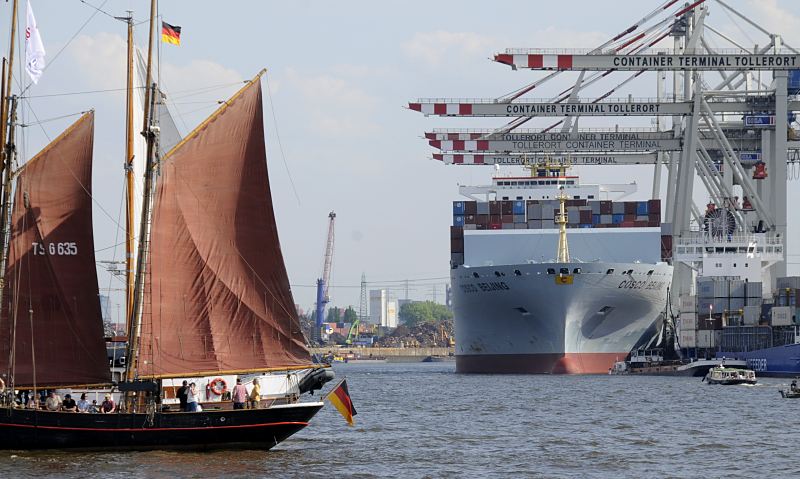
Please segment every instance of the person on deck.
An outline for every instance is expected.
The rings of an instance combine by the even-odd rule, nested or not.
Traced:
[[[797,385],[797,380],[793,380],[791,384],[790,389],[792,392],[796,392],[798,388]]]
[[[34,394],[30,394],[28,399],[27,406],[26,404],[27,409],[39,409],[39,402],[36,395]]]
[[[66,394],[61,406],[62,406],[62,411],[69,412],[77,412],[77,406],[76,402],[72,399],[71,394]]]
[[[250,408],[254,409],[258,408],[261,398],[259,378],[254,378],[253,383],[253,388],[252,388],[249,396],[250,402]]]
[[[195,382],[188,385],[186,407],[185,412],[197,412],[198,410],[199,395],[197,391]]]
[[[47,410],[52,411],[59,411],[61,407],[61,402],[60,398],[56,395],[54,391],[50,391],[45,402],[45,406]]]
[[[179,400],[180,404],[180,411],[184,412],[187,411],[187,393],[189,388],[188,385],[188,381],[184,380],[181,387],[176,391],[176,396]]]
[[[236,383],[233,389],[232,393],[233,409],[244,409],[247,401],[248,395],[246,388],[242,383],[241,378],[237,378]]]
[[[86,393],[82,393],[80,399],[77,403],[77,408],[78,412],[85,413],[88,411],[90,403],[87,401],[86,396],[87,398]]]
[[[111,413],[115,412],[116,408],[115,402],[113,400],[111,394],[107,393],[104,400],[101,405],[99,411],[102,413]]]
[[[87,412],[92,414],[100,412],[96,400],[93,400],[91,404],[89,405],[88,410]]]

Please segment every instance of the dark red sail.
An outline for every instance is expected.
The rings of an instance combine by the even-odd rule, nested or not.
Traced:
[[[300,328],[279,243],[268,178],[263,128],[261,87],[258,78],[246,86],[167,155],[162,163],[155,198],[147,266],[148,282],[145,287],[138,372],[141,377],[172,377],[302,368],[312,365]]]
[[[105,384],[110,383],[110,372],[104,338],[96,272],[92,222],[92,203],[91,192],[94,113],[86,114],[25,165],[17,178],[12,217],[11,233],[0,324],[0,374],[13,374],[15,387]]]

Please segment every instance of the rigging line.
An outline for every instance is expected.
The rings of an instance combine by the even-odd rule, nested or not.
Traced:
[[[95,249],[95,253],[96,253],[108,250],[124,244],[126,243],[123,241],[109,246],[97,249]],[[112,256],[112,259],[116,257],[114,256]]]
[[[182,93],[179,95],[171,96],[172,99],[178,99],[198,95],[196,94],[206,93],[215,90],[222,89],[234,86],[239,86],[240,88],[242,84],[247,83],[247,81],[238,81],[229,83],[212,85],[191,89],[187,89],[174,91],[171,93]]]
[[[83,111],[79,112],[46,119],[37,122],[29,123],[20,123],[17,125],[21,128],[24,128],[32,126],[38,125],[71,117],[85,114],[88,111]]]
[[[101,93],[113,92],[126,91],[128,88],[115,88],[113,89],[107,89],[93,90],[74,92],[36,95],[20,96],[20,98],[30,99],[39,98],[44,98],[64,96],[68,96],[88,94]],[[145,87],[134,87],[134,89],[142,89]]]
[[[73,35],[62,47],[51,60],[48,61],[43,70],[43,72],[47,71],[61,54],[72,42],[82,31],[88,24],[104,6],[109,0],[104,0],[100,7],[95,10],[89,17]],[[31,83],[19,95],[23,95],[33,83]]]
[[[271,93],[271,89],[268,75],[264,75],[270,104],[270,107],[273,119],[275,132],[282,159],[287,172],[291,187],[299,206],[301,202],[287,162],[278,128],[278,124],[275,112],[274,104]]]
[[[72,170],[68,168],[73,179],[78,182],[86,194],[91,198],[93,203],[97,205],[100,210],[116,225],[119,230],[123,228],[110,214],[94,196],[84,184],[80,182]],[[49,145],[53,140],[48,134],[44,127],[39,123],[38,125],[48,142]],[[39,122],[39,119],[29,101],[25,100],[28,104],[28,109],[35,119]],[[61,155],[57,153],[57,158],[62,159]]]
[[[80,0],[80,2],[96,10],[97,12],[102,13],[107,16],[113,19],[117,19],[117,17],[101,9],[103,7],[97,7],[89,3],[85,0]],[[103,6],[106,3],[104,2]]]

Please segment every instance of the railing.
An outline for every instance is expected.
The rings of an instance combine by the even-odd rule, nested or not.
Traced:
[[[620,132],[647,133],[672,133],[672,130],[659,130],[655,128],[635,127],[616,127],[612,129],[608,128],[580,128],[577,133],[616,133]],[[431,133],[471,133],[488,134],[497,132],[503,128],[486,129],[488,128],[434,128]],[[546,129],[512,129],[513,133],[528,134],[533,134],[544,133]],[[548,129],[547,133],[551,132]]]
[[[751,234],[737,233],[730,235],[713,235],[707,232],[690,232],[674,238],[675,245],[695,245],[699,244],[710,245],[747,245],[754,244],[755,246],[772,245],[783,245],[782,239],[774,235],[764,234]]]
[[[597,98],[581,98],[571,101],[560,101],[549,98],[540,98],[522,97],[510,102],[497,98],[469,98],[447,97],[435,97],[433,98],[419,98],[410,103],[431,104],[504,104],[533,103],[552,104],[556,103],[577,104],[592,104]],[[602,98],[603,103],[660,103],[664,104],[671,103],[688,103],[683,97],[673,98],[668,97],[661,99],[654,97],[628,97]],[[734,97],[723,97],[721,98],[716,98],[709,104],[726,103],[745,103],[741,99]]]
[[[602,50],[587,48],[506,48],[503,53],[515,55],[540,54],[604,55],[636,56],[644,54],[637,54],[631,55],[620,53],[614,48],[610,48]],[[753,51],[735,48],[730,49],[715,49],[714,53],[710,54],[704,49],[690,49],[686,50],[662,49],[650,49],[645,55],[700,55],[707,56],[730,55],[754,55]],[[780,49],[776,54],[773,50],[762,55],[797,55],[794,51],[787,49]]]

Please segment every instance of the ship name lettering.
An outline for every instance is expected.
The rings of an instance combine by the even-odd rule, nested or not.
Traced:
[[[462,283],[461,288],[464,293],[474,293],[478,292],[478,289],[475,285],[471,284],[463,284]]]
[[[488,292],[504,290],[508,290],[511,288],[504,282],[489,282],[487,283],[477,283],[478,288],[484,292]]]
[[[661,289],[665,284],[665,282],[641,280],[643,281],[630,280],[626,280],[619,283],[618,289],[641,289],[650,290]]]

